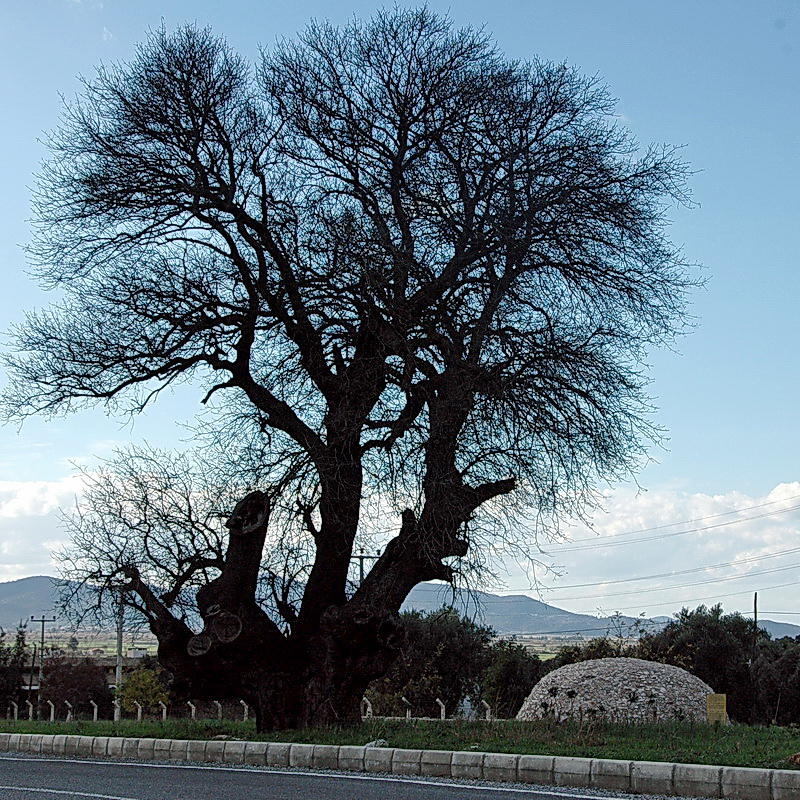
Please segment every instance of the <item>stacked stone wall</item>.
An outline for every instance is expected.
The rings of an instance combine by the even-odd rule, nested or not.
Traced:
[[[519,720],[531,720],[551,717],[561,721],[572,718],[598,718],[619,722],[649,722],[669,720],[688,720],[707,721],[706,697],[714,691],[700,679],[680,667],[631,658],[605,658],[585,661],[564,666],[546,675],[536,684],[517,715]]]

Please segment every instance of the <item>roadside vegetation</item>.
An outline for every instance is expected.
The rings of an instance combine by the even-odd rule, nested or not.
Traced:
[[[752,726],[738,724],[723,726],[681,722],[635,725],[602,723],[580,724],[557,724],[550,720],[534,722],[500,721],[491,722],[471,721],[419,721],[409,722],[374,719],[355,727],[275,731],[267,734],[256,734],[254,723],[212,720],[122,721],[56,723],[0,721],[0,732],[195,739],[207,739],[220,736],[249,740],[359,745],[384,738],[390,747],[501,752],[708,764],[768,768],[798,769],[788,758],[800,750],[800,727]]]

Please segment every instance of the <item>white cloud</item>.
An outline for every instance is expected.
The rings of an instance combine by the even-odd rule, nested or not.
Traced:
[[[114,35],[108,28],[104,26],[101,35],[102,41],[107,42],[111,41],[114,37]]]
[[[57,481],[0,481],[0,518],[8,518],[35,517],[49,515],[60,507],[68,505],[80,490],[81,480],[79,476],[70,476]]]
[[[593,521],[594,532],[585,526],[574,526],[569,532],[570,542],[545,545],[545,563],[562,568],[560,578],[539,570],[540,583],[550,588],[535,596],[560,607],[590,613],[620,610],[633,615],[640,610],[650,615],[669,615],[684,605],[721,602],[727,610],[752,608],[752,593],[758,589],[762,608],[768,611],[797,611],[797,587],[784,584],[800,584],[800,482],[780,483],[764,496],[752,496],[736,491],[713,495],[665,489],[638,493],[626,487],[607,493],[604,513],[598,513]],[[533,593],[519,569],[509,569],[508,588]],[[627,580],[644,575],[665,575],[641,581]],[[776,556],[772,554],[795,548],[799,551]],[[577,583],[590,585],[569,588]]]

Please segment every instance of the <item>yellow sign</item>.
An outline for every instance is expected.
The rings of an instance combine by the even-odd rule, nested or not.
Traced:
[[[709,694],[707,697],[707,721],[710,723],[717,723],[728,724],[728,719],[726,707],[726,694]]]

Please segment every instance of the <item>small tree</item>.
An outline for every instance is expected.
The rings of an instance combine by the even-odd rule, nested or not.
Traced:
[[[500,640],[491,646],[490,661],[482,680],[482,698],[491,706],[492,714],[499,718],[514,718],[533,687],[546,671],[546,667],[535,654],[531,654],[521,645],[512,641]]]
[[[751,660],[757,654],[759,642],[768,642],[770,638],[766,631],[754,628],[754,622],[745,618],[739,613],[724,614],[720,604],[710,607],[700,606],[692,611],[685,608],[662,631],[642,637],[634,652],[642,658],[676,665],[685,669],[703,680],[717,692],[728,694],[728,712],[732,720],[753,722],[756,713],[756,688]]]
[[[159,702],[167,704],[169,697],[167,688],[159,671],[155,669],[146,667],[140,667],[129,674],[125,677],[120,688],[117,693],[117,698],[124,710],[131,712],[136,710],[135,702],[139,703],[147,713],[156,713],[160,710]]]
[[[75,659],[62,656],[55,656],[45,660],[43,668],[44,673],[39,697],[43,701],[51,700],[61,714],[64,709],[64,700],[72,703],[74,714],[88,714],[92,712],[90,701],[94,701],[103,715],[110,713],[113,694],[106,682],[105,669],[90,658]]]
[[[5,706],[12,701],[19,702],[22,695],[23,672],[25,668],[28,654],[28,649],[26,645],[26,629],[21,623],[17,629],[13,643],[6,642],[6,632],[0,627],[0,703]]]
[[[436,698],[442,699],[449,714],[455,713],[466,698],[476,704],[481,695],[481,682],[491,658],[491,641],[494,631],[461,616],[453,608],[427,613],[413,611],[402,614],[408,636],[400,655],[386,675],[369,686],[368,695],[379,713],[394,716],[404,716],[406,709],[402,696],[410,702],[414,716],[439,716],[440,710]]]

